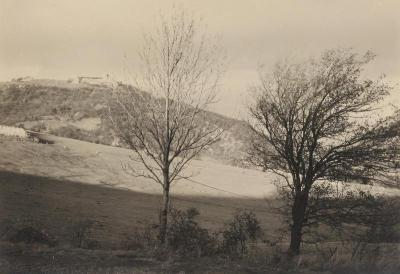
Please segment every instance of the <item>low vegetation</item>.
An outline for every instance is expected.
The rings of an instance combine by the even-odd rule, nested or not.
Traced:
[[[131,231],[125,245],[114,252],[102,245],[100,237],[97,242],[89,232],[95,221],[89,219],[77,221],[71,228],[70,242],[62,244],[42,228],[34,227],[26,222],[19,228],[15,227],[3,235],[1,243],[3,258],[8,258],[10,262],[16,254],[22,260],[27,260],[28,256],[39,258],[52,254],[60,260],[42,264],[37,270],[51,269],[58,272],[63,269],[61,262],[65,260],[78,260],[77,256],[89,259],[94,254],[102,258],[112,261],[112,265],[88,265],[84,263],[78,268],[74,270],[74,266],[68,266],[66,273],[88,273],[84,271],[95,271],[99,273],[129,273],[129,271],[141,269],[137,262],[146,258],[151,261],[151,267],[144,264],[144,269],[151,272],[176,271],[190,271],[191,267],[197,267],[198,273],[218,270],[224,272],[293,273],[398,273],[400,265],[397,259],[398,253],[398,243],[391,242],[385,243],[374,243],[365,239],[340,240],[335,242],[315,241],[303,244],[303,255],[295,257],[289,257],[286,252],[287,240],[275,241],[267,234],[262,234],[263,230],[254,212],[250,210],[238,209],[224,225],[216,230],[210,230],[202,226],[196,219],[201,215],[195,207],[184,210],[171,209],[169,229],[167,235],[167,245],[160,245],[157,224],[149,224],[142,230]],[[1,271],[14,270],[25,271],[24,264],[17,263],[7,269],[5,265],[0,266]],[[9,240],[13,245],[6,244]],[[65,251],[59,253],[60,248]],[[123,267],[116,267],[122,263]]]

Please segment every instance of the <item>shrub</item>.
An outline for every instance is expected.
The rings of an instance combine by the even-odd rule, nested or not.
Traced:
[[[40,132],[48,130],[47,129],[46,124],[42,122],[40,123],[38,123],[29,129],[33,130],[32,131]]]
[[[95,249],[99,247],[99,243],[91,238],[91,234],[93,226],[95,223],[95,221],[88,219],[84,219],[75,223],[72,228],[72,239],[71,239],[73,246],[80,248],[89,249]]]
[[[242,255],[247,252],[248,248],[249,241],[254,242],[262,236],[262,231],[258,220],[254,212],[242,209],[238,209],[234,214],[233,219],[226,225],[226,229],[222,233],[223,241],[222,239],[221,251],[233,255]]]
[[[74,126],[65,126],[52,130],[51,133],[57,136],[58,136],[80,140],[91,142],[95,141],[96,136],[93,136],[90,131],[83,130]]]
[[[21,229],[16,232],[10,239],[11,242],[18,243],[23,243],[32,244],[36,243],[41,244],[45,244],[50,246],[54,246],[56,245],[56,241],[49,235],[44,231],[43,230],[39,230],[33,227],[29,226]]]
[[[172,209],[170,214],[171,218],[167,234],[168,247],[182,255],[189,256],[196,256],[198,257],[206,255],[210,255],[214,253],[216,249],[216,237],[210,235],[208,231],[200,226],[194,219],[199,215],[199,211],[195,208],[190,208],[185,211],[174,209]]]
[[[141,249],[139,250],[148,249],[153,249],[157,248],[159,243],[158,238],[158,225],[154,224],[147,224],[143,230],[136,230],[132,235],[128,235],[125,240],[122,246],[128,250],[132,250]]]
[[[58,244],[57,239],[50,234],[48,232],[45,225],[35,218],[28,216],[17,216],[9,218],[3,219],[0,224],[0,239],[14,243],[35,244],[44,244],[50,246],[54,246]]]

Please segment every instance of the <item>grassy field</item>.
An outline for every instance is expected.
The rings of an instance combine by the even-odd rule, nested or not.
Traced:
[[[52,146],[13,139],[3,140],[0,149],[1,156],[0,165],[1,172],[0,179],[3,210],[11,210],[2,215],[17,216],[23,212],[45,217],[51,221],[58,216],[62,220],[73,218],[87,218],[101,219],[107,217],[106,226],[114,229],[124,226],[123,232],[127,232],[139,224],[155,221],[161,200],[161,189],[159,185],[142,178],[137,178],[124,171],[123,164],[129,162],[130,150],[100,145],[59,137],[49,137],[56,142]],[[192,181],[182,180],[173,185],[172,194],[172,205],[179,208],[197,207],[200,211],[202,223],[209,227],[221,227],[233,211],[238,208],[246,208],[253,209],[266,226],[270,226],[272,217],[265,199],[274,193],[274,187],[268,174],[257,171],[222,165],[210,160],[194,160],[187,172],[196,174]],[[35,209],[43,212],[33,212]]]
[[[160,195],[144,193],[99,185],[86,184],[78,182],[58,180],[53,178],[15,173],[2,171],[0,175],[1,214],[3,222],[14,224],[31,223],[45,228],[49,234],[57,237],[61,242],[68,243],[73,227],[88,220],[94,221],[91,233],[95,240],[100,242],[101,246],[108,248],[119,248],[123,246],[131,233],[157,221],[157,213],[161,200]],[[182,209],[192,207],[198,208],[201,214],[200,221],[205,227],[213,229],[221,228],[224,222],[228,220],[235,209],[243,207],[255,210],[264,227],[268,227],[272,230],[277,228],[278,219],[269,212],[264,201],[255,199],[225,198],[193,196],[182,196],[174,195],[173,200],[173,206]]]
[[[6,242],[2,242],[3,258],[7,258],[0,268],[4,270],[23,271],[35,266],[42,269],[57,267],[57,271],[68,265],[66,261],[70,260],[80,262],[83,252],[89,261],[93,251],[74,250],[73,242],[77,230],[85,229],[87,241],[96,249],[127,250],[134,242],[132,236],[136,232],[157,221],[157,213],[161,201],[159,186],[143,179],[138,179],[124,172],[121,164],[128,161],[129,150],[99,145],[58,137],[51,137],[56,142],[52,145],[41,144],[9,138],[1,138],[0,153],[0,232],[3,240],[8,238],[20,228],[31,226],[42,230],[56,240],[60,248],[71,252],[61,256],[60,263],[55,265],[44,263],[46,251],[35,249],[30,252],[24,245],[23,254],[19,254],[16,246],[9,247]],[[195,182],[185,181],[179,182],[173,187],[172,206],[183,209],[195,206],[200,212],[199,222],[205,227],[214,230],[221,229],[237,208],[249,208],[255,211],[263,226],[273,233],[280,225],[279,218],[270,212],[264,198],[273,191],[272,184],[268,184],[264,173],[221,165],[215,162],[195,160],[188,172],[197,174],[194,178]],[[136,266],[133,259],[137,255],[124,258],[100,252],[100,257],[112,257],[110,265],[131,264],[135,265],[135,271],[143,270],[146,274],[146,264],[140,263]],[[96,261],[89,264],[89,268],[97,265]],[[158,271],[164,269],[161,262]],[[214,185],[212,177],[217,178]],[[14,269],[10,265],[19,266]]]
[[[0,150],[1,155],[0,166],[2,170],[14,171],[25,174],[40,175],[56,178],[83,182],[93,184],[105,184],[146,193],[161,193],[160,186],[143,178],[137,178],[124,171],[124,164],[131,163],[133,169],[140,170],[142,166],[129,160],[129,156],[134,154],[129,150],[115,147],[102,145],[65,138],[46,135],[48,139],[54,140],[54,145],[35,144],[30,142],[22,142],[10,139],[4,140]],[[194,175],[192,181],[182,180],[173,185],[172,193],[185,195],[216,196],[247,198],[262,198],[273,195],[275,188],[273,184],[274,177],[269,174],[254,170],[234,167],[222,164],[210,158],[204,158],[200,160],[193,160],[185,173]]]
[[[0,273],[177,273],[181,271],[187,273],[287,273],[280,268],[271,268],[264,263],[251,264],[228,261],[218,261],[207,262],[207,258],[194,261],[166,261],[135,249],[135,235],[149,225],[157,221],[157,213],[161,200],[159,186],[143,179],[138,179],[124,172],[122,165],[127,162],[130,152],[125,149],[99,145],[65,138],[46,136],[55,142],[51,145],[41,144],[10,138],[0,138],[0,249],[1,253],[0,266]],[[196,175],[193,181],[181,181],[172,187],[172,206],[182,209],[195,207],[200,211],[199,224],[213,231],[221,229],[237,208],[252,209],[257,215],[267,239],[274,239],[281,234],[282,221],[269,209],[266,199],[271,200],[274,194],[273,182],[275,178],[269,174],[254,170],[249,170],[223,165],[211,159],[198,159],[193,162],[188,171]],[[11,244],[8,240],[18,229],[35,226],[57,242],[54,247],[39,245]],[[85,249],[77,248],[76,241],[84,232]],[[394,246],[389,253],[399,257],[398,247]],[[312,273],[305,271],[299,270],[295,273]],[[380,193],[386,189],[374,189]]]
[[[60,267],[68,267],[68,262],[78,263],[81,267],[90,267],[92,272],[97,267],[114,267],[128,264],[130,271],[146,270],[151,271],[145,266],[157,266],[157,261],[152,264],[141,262],[149,260],[145,254],[126,252],[117,257],[118,253],[98,252],[100,257],[92,260],[97,253],[93,251],[75,250],[73,244],[75,240],[77,230],[88,229],[84,240],[90,243],[90,249],[110,250],[128,250],[135,247],[134,234],[157,220],[157,210],[160,200],[160,196],[99,185],[93,185],[76,182],[59,180],[46,177],[7,172],[0,172],[1,227],[3,238],[7,238],[20,228],[30,226],[43,229],[45,233],[56,239],[59,249],[51,251],[51,255],[55,252],[59,262],[48,262],[49,250],[34,249],[31,253],[26,250],[18,256],[14,257],[19,248],[14,247],[10,249],[3,245],[5,259],[9,257],[9,262],[23,270],[35,266],[42,271],[47,268],[60,271]],[[258,208],[257,212],[264,226],[274,230],[279,221],[263,208],[263,200],[228,198],[178,196],[173,199],[174,206],[180,208],[197,207],[202,214],[199,221],[206,227],[213,229],[220,229],[236,207]],[[108,259],[105,265],[100,258]],[[159,270],[163,269],[160,262]]]

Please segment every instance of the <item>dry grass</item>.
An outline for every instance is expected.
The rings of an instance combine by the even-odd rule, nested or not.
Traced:
[[[14,140],[4,140],[0,148],[0,169],[27,174],[38,175],[93,184],[104,184],[145,193],[156,194],[161,193],[160,186],[146,179],[133,177],[123,170],[123,164],[130,163],[129,156],[133,153],[126,149],[101,145],[64,138],[57,137],[49,135],[44,137],[54,142],[54,145],[48,146],[26,142],[21,142]],[[275,188],[272,182],[275,177],[260,171],[239,168],[221,164],[211,159],[193,160],[186,174],[194,174],[194,182],[182,180],[172,186],[172,192],[177,195],[246,198],[263,198],[274,194]],[[143,168],[135,162],[132,168],[139,169]]]
[[[92,221],[92,234],[96,241],[100,241],[104,246],[117,248],[126,240],[126,236],[138,229],[142,229],[148,224],[157,221],[157,212],[161,197],[157,195],[148,194],[98,185],[83,184],[78,182],[64,181],[51,178],[8,172],[0,172],[0,199],[1,203],[0,210],[0,221],[9,225],[32,224],[46,228],[50,234],[67,243],[78,222]],[[267,227],[272,230],[277,228],[278,219],[262,208],[265,202],[261,200],[205,197],[175,196],[173,202],[175,207],[180,208],[196,207],[202,212],[199,220],[206,228],[217,229],[223,226],[224,222],[228,220],[235,209],[239,207],[258,208],[257,212],[263,227]]]
[[[298,259],[296,267],[298,269],[306,268],[318,271],[329,271],[335,273],[400,273],[400,244],[396,243],[381,243],[377,244],[357,242],[342,242],[338,243],[321,243],[314,246],[305,246],[303,254]]]

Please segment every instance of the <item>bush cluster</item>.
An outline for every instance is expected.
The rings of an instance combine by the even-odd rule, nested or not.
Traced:
[[[231,220],[227,222],[224,228],[215,232],[211,232],[198,223],[197,219],[200,214],[196,208],[190,208],[186,210],[170,209],[169,220],[167,235],[167,244],[163,247],[159,247],[157,237],[158,225],[150,225],[142,233],[136,233],[133,238],[129,236],[129,250],[133,247],[147,248],[166,248],[166,251],[185,257],[198,257],[216,255],[222,255],[230,257],[235,257],[242,256],[248,252],[250,245],[261,239],[263,233],[259,222],[253,211],[241,209],[236,211]]]
[[[171,218],[167,234],[168,247],[182,255],[193,256],[199,257],[205,255],[212,255],[217,249],[217,240],[216,235],[211,235],[207,229],[203,228],[196,222],[195,218],[199,215],[199,211],[195,208],[190,208],[185,211],[174,209],[172,209],[170,214]]]
[[[262,230],[259,222],[254,212],[247,210],[240,209],[235,212],[231,221],[227,224],[225,229],[222,233],[223,239],[221,249],[226,253],[236,255],[243,255],[248,249],[249,243],[254,242],[261,238],[262,234]]]

